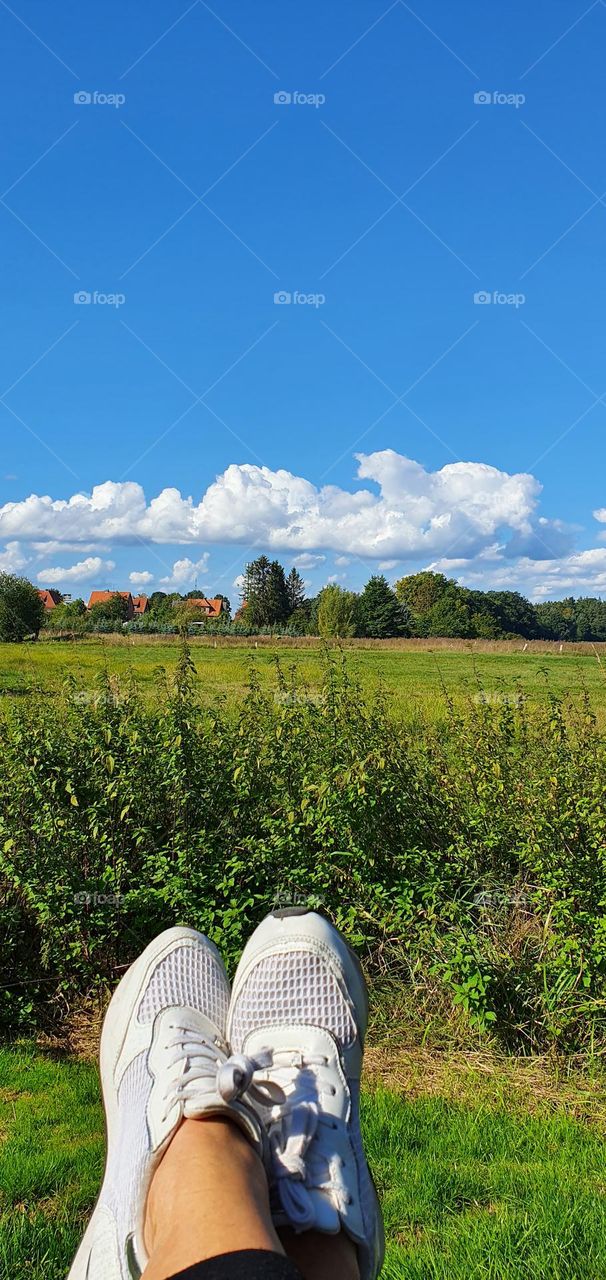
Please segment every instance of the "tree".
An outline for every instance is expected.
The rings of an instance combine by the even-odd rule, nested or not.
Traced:
[[[445,594],[449,587],[456,586],[453,580],[447,579],[444,575],[427,570],[401,578],[395,584],[395,592],[399,601],[406,606],[410,616],[414,635],[427,635],[429,631],[431,610]]]
[[[299,635],[318,635],[318,617],[319,597],[314,598],[306,598],[302,602],[294,611],[289,618],[289,627]]]
[[[606,601],[596,598],[585,597],[576,599],[575,606],[576,635],[578,640],[602,641],[606,640]]]
[[[305,587],[304,580],[294,566],[290,571],[286,580],[286,588],[288,597],[289,609],[289,614],[293,614],[302,604],[305,598]]]
[[[486,593],[476,593],[484,595],[485,602],[495,611],[501,633],[518,635],[528,639],[536,637],[539,631],[535,607],[517,591],[490,591]]]
[[[149,611],[157,611],[165,601],[167,597],[166,593],[162,591],[154,591],[149,598]]]
[[[248,624],[258,627],[275,625],[286,621],[290,613],[287,585],[283,566],[277,560],[271,561],[263,554],[256,560],[246,565],[242,593],[243,602],[246,606],[246,620]]]
[[[536,614],[542,636],[549,639],[572,641],[576,639],[576,619],[575,612],[576,602],[571,596],[560,601],[548,601],[542,602],[535,606]]]
[[[358,597],[353,592],[347,591],[335,584],[330,584],[320,592],[318,606],[318,626],[319,634],[324,637],[341,638],[353,636],[356,630],[355,612]]]
[[[80,597],[70,602],[64,601],[48,612],[45,618],[45,627],[60,630],[83,630],[83,623],[86,613],[86,608],[84,602]]]
[[[395,592],[389,585],[384,575],[374,575],[368,581],[357,602],[356,614],[360,633],[371,638],[388,638],[409,633],[409,615],[407,607],[399,601]]]
[[[437,637],[448,637],[467,638],[473,635],[471,619],[470,594],[453,582],[434,604],[427,615],[427,635]]]
[[[43,624],[44,614],[44,606],[41,598],[36,589],[27,579],[0,572],[0,640],[7,642],[22,642],[28,634],[37,636]]]

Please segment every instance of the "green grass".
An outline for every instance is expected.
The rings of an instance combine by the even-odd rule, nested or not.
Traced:
[[[366,1142],[384,1208],[388,1240],[385,1280],[602,1280],[606,1270],[606,1220],[604,1140],[597,1125],[579,1121],[545,1101],[525,1110],[505,1079],[495,1084],[493,1104],[471,1087],[457,1099],[436,1096],[407,1099],[399,1092],[380,1089],[365,1094],[363,1118]],[[55,1059],[25,1045],[0,1051],[0,1273],[16,1280],[63,1280],[97,1192],[103,1161],[103,1127],[95,1067],[65,1058]]]
[[[382,685],[389,692],[398,711],[414,717],[417,713],[434,718],[444,709],[443,685],[454,699],[477,696],[479,682],[490,698],[513,693],[520,687],[531,700],[541,700],[547,680],[555,693],[577,697],[583,685],[589,690],[595,710],[606,715],[606,654],[601,667],[589,645],[581,652],[559,651],[559,646],[523,652],[521,641],[516,652],[472,652],[472,644],[460,641],[460,649],[448,649],[427,640],[426,647],[347,649],[348,670],[368,692]],[[153,699],[159,687],[158,668],[173,671],[177,659],[179,638],[128,641],[109,639],[16,645],[0,644],[0,694],[7,698],[32,689],[53,692],[69,676],[74,676],[82,688],[93,692],[95,676],[105,669],[122,679],[134,672],[145,694]],[[319,689],[322,670],[322,649],[303,645],[294,649],[277,643],[254,648],[254,642],[227,647],[220,639],[217,647],[193,643],[192,650],[197,670],[197,684],[203,698],[210,703],[222,695],[233,700],[245,691],[252,661],[264,686],[273,681],[275,656],[279,656],[286,671],[291,665],[314,693]]]

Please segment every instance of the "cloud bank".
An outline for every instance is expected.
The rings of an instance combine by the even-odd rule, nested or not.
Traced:
[[[342,553],[385,560],[446,554],[454,543],[461,554],[476,555],[501,529],[529,538],[541,486],[533,476],[521,473],[512,475],[483,463],[462,462],[447,465],[434,473],[391,449],[367,455],[357,454],[358,480],[370,482],[350,491],[333,485],[319,487],[292,472],[247,464],[231,464],[207,489],[199,503],[169,487],[148,501],[139,483],[107,481],[95,487],[90,495],[75,494],[65,500],[36,495],[0,506],[0,539],[76,544],[80,542],[187,544],[230,543],[264,546],[275,551]]]
[[[482,462],[457,462],[433,471],[389,448],[369,454],[356,454],[357,474],[350,487],[320,486],[287,470],[232,463],[195,499],[170,486],[148,499],[139,483],[106,481],[87,493],[57,498],[38,494],[0,506],[0,571],[29,572],[45,585],[73,583],[106,576],[115,563],[101,557],[127,547],[152,545],[181,546],[184,552],[163,574],[135,566],[125,573],[133,587],[144,588],[155,582],[166,590],[185,590],[207,572],[209,552],[201,549],[212,544],[241,545],[249,559],[255,548],[286,557],[302,569],[357,568],[361,558],[368,572],[401,573],[428,566],[455,576],[468,585],[517,588],[536,599],[558,594],[606,592],[606,548],[602,545],[580,551],[574,547],[576,529],[538,514],[541,484],[531,473],[509,473]],[[56,564],[37,570],[52,557],[80,551],[80,559],[66,568]],[[592,512],[599,527],[595,541],[605,543],[606,506]]]

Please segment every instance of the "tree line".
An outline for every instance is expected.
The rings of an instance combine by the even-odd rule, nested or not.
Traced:
[[[0,640],[21,640],[46,628],[78,634],[87,631],[120,631],[174,633],[197,621],[210,633],[311,635],[329,638],[365,637],[379,639],[401,637],[437,637],[495,639],[510,637],[557,640],[606,642],[606,601],[596,597],[570,597],[533,604],[517,591],[474,591],[443,575],[428,570],[402,577],[392,587],[383,574],[372,575],[360,593],[348,590],[335,583],[328,584],[315,597],[307,597],[303,578],[294,566],[288,574],[280,562],[263,555],[247,564],[242,579],[240,606],[232,618],[230,601],[219,593],[214,597],[224,600],[221,617],[210,620],[191,602],[201,594],[197,589],[184,594],[156,591],[149,597],[147,614],[127,622],[127,603],[117,594],[87,610],[83,600],[66,601],[45,613],[38,591],[27,579],[0,573]]]

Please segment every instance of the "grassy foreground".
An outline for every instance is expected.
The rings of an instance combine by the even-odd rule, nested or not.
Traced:
[[[576,1119],[575,1091],[569,1088],[566,1106],[536,1099],[529,1110],[506,1074],[491,1081],[491,1091],[477,1089],[477,1075],[471,1070],[461,1076],[454,1091],[446,1074],[436,1092],[407,1097],[406,1082],[388,1090],[371,1081],[364,1097],[364,1128],[367,1147],[384,1207],[388,1241],[385,1280],[602,1280],[606,1263],[603,1113],[597,1106],[594,1116],[579,1086],[578,1099],[583,1121]],[[0,1273],[16,1280],[63,1280],[98,1189],[103,1162],[103,1125],[96,1070],[90,1063],[49,1056],[28,1043],[0,1051]]]
[[[602,654],[591,645],[567,645],[532,643],[524,650],[523,642],[425,641],[373,642],[374,648],[347,645],[348,670],[368,695],[384,687],[397,713],[435,718],[445,713],[444,689],[456,702],[476,698],[480,686],[489,700],[514,695],[520,688],[531,702],[543,700],[546,684],[560,697],[577,697],[582,687],[587,689],[598,717],[606,719],[606,646]],[[82,689],[94,692],[96,678],[103,672],[123,680],[132,673],[146,696],[154,700],[159,685],[158,670],[174,671],[179,651],[178,637],[127,638],[110,636],[70,642],[43,641],[37,644],[0,644],[0,704],[29,691],[58,691],[67,677],[75,677]],[[264,689],[274,684],[276,658],[315,694],[320,691],[324,666],[322,646],[304,641],[289,645],[263,638],[256,649],[254,640],[230,641],[192,641],[197,692],[208,705],[225,696],[231,702],[246,693],[252,662]]]

